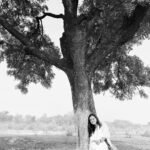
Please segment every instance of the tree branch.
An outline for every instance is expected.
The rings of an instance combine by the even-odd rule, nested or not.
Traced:
[[[118,50],[117,49],[132,39],[140,27],[140,24],[143,20],[149,8],[149,6],[143,5],[137,5],[132,15],[133,16],[127,17],[129,16],[124,16],[123,23],[122,27],[117,31],[115,36],[113,37],[112,42],[111,40],[108,44],[108,40],[104,45],[104,49],[102,50],[101,50],[98,48],[94,51],[93,52],[89,59],[87,60],[88,64],[87,64],[89,68],[88,69],[92,72],[94,72],[98,66],[109,54],[114,53]],[[115,44],[114,42],[115,40]]]
[[[34,45],[29,41],[31,40],[27,38],[22,34],[14,28],[1,16],[0,17],[0,25],[1,25],[11,34],[17,39],[24,45],[24,50],[26,54],[31,55],[40,59],[41,59],[46,62],[50,64],[51,65],[53,65],[60,69],[64,71],[66,71],[68,68],[64,59],[61,59],[55,56],[49,55],[43,51],[42,52],[38,49],[34,47]]]
[[[43,12],[43,15],[38,17],[36,17],[37,25],[36,29],[35,30],[32,35],[36,34],[39,30],[40,26],[40,20],[42,25],[42,19],[43,19],[48,16],[51,17],[58,19],[64,19],[64,15],[63,14],[55,15],[57,14]]]
[[[20,41],[23,45],[28,46],[32,46],[29,44],[29,40],[22,35],[24,34],[22,34],[12,27],[4,18],[0,16],[0,25],[2,25],[6,30]]]
[[[149,6],[145,6],[137,5],[134,11],[132,16],[131,17],[125,16],[124,17],[123,25],[122,26],[120,32],[121,37],[118,43],[120,44],[118,45],[122,45],[129,41],[133,38],[135,34],[138,30],[140,28],[140,24],[143,20],[149,8]]]
[[[64,15],[62,14],[57,15],[57,14],[50,13],[46,12],[48,13],[44,12],[43,13],[44,15],[36,18],[40,20],[46,17],[47,16],[52,17],[58,19],[64,19]]]
[[[77,16],[77,12],[78,2],[80,0],[62,0],[63,5],[64,7],[65,13],[65,17],[68,17],[66,16],[71,17],[76,17]]]
[[[25,47],[24,50],[27,55],[31,55],[38,58],[39,59],[40,59],[46,62],[51,65],[53,65],[58,68],[66,72],[67,71],[69,70],[68,66],[65,59],[62,58],[62,59],[57,58],[51,55],[51,56],[46,53],[42,51],[42,52],[37,49],[36,50],[33,46],[32,48]]]
[[[132,0],[130,1],[134,4],[138,4],[139,5],[144,4],[145,5],[150,4],[150,1],[148,0]]]

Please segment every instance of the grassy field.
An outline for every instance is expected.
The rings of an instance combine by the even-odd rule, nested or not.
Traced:
[[[75,150],[75,145],[76,147],[75,141],[75,137],[71,136],[62,136],[64,135],[58,136],[58,135],[56,136],[4,136],[0,137],[0,150]],[[119,150],[150,150],[150,138],[137,137],[127,138],[122,137],[120,138],[115,137],[111,139],[114,144],[118,149]]]

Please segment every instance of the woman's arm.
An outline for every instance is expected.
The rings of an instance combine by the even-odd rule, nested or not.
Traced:
[[[108,146],[109,150],[117,150],[117,149],[111,142],[109,138],[106,138],[105,141]]]
[[[104,140],[108,146],[110,150],[117,150],[117,149],[112,143],[110,139],[110,134],[108,126],[104,123],[103,126],[103,130]]]

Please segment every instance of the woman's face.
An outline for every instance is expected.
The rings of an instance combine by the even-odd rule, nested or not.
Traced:
[[[97,118],[96,120],[95,116],[90,116],[89,120],[92,125],[96,125],[97,123]]]

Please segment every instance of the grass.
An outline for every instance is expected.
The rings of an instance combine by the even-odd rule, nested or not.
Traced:
[[[0,137],[0,150],[75,150],[76,143],[75,142],[75,137],[71,136],[62,136],[64,135],[58,136],[59,135],[55,136],[6,136]],[[118,149],[119,150],[150,150],[150,138],[136,137],[129,138],[125,138],[121,137],[122,138],[113,138],[112,141],[114,144]]]

